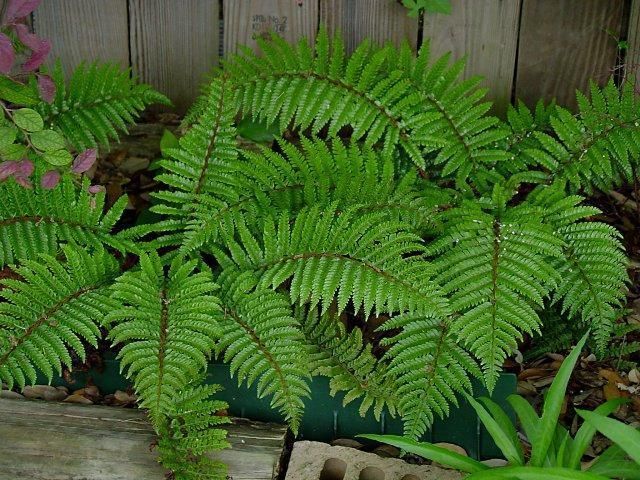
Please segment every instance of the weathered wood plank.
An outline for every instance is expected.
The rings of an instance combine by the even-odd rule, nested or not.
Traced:
[[[387,0],[322,0],[320,4],[320,24],[325,25],[331,34],[340,31],[344,39],[347,53],[351,53],[362,40],[368,38],[380,46],[389,40],[397,46],[406,39],[415,51],[417,43],[418,31],[418,20],[408,17],[406,8],[399,3]]]
[[[451,15],[437,14],[425,14],[423,33],[424,41],[429,41],[433,60],[451,50],[453,59],[466,57],[467,61],[464,78],[479,75],[485,78],[482,85],[489,89],[488,98],[496,103],[494,109],[496,113],[503,113],[511,98],[518,40],[518,24],[521,0],[476,0],[472,2],[461,0],[452,0],[452,11]]]
[[[60,57],[64,70],[68,74],[82,61],[116,62],[125,67],[129,67],[129,47],[127,17],[127,0],[57,0],[43,2],[33,15],[33,23],[36,33],[44,38],[50,39],[52,43],[52,50],[48,60],[49,64],[53,63],[56,57]]]
[[[143,412],[138,410],[34,401],[0,399],[0,480],[13,480],[20,478],[39,480],[162,480],[166,471],[156,462],[156,454],[149,449],[154,440],[154,433]],[[238,420],[227,427],[232,448],[215,454],[228,465],[230,476],[235,480],[271,480],[277,467],[283,446],[286,427],[274,424],[267,424]]]
[[[246,45],[252,48],[256,48],[255,37],[273,31],[284,37],[287,41],[294,42],[303,37],[314,41],[318,22],[318,0],[223,0],[224,34],[223,42],[225,55],[236,52],[239,45]]]
[[[129,0],[131,57],[132,68],[141,80],[152,85],[171,99],[179,113],[183,113],[192,103],[199,92],[199,88],[204,78],[218,63],[219,41],[219,10],[217,1],[205,0]]]
[[[572,108],[576,106],[575,89],[587,89],[590,78],[601,84],[606,83],[615,66],[617,54],[616,40],[609,32],[619,36],[623,20],[624,0],[523,0],[516,83],[516,95],[531,106],[541,97],[548,101],[555,97],[559,104]]]
[[[640,86],[640,0],[632,0],[630,11],[630,15],[628,27],[628,32],[627,36],[629,47],[625,61],[625,77],[632,79],[635,78],[636,84]]]

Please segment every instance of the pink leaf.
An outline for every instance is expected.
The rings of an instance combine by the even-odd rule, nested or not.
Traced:
[[[16,176],[20,176],[27,177],[31,175],[33,173],[34,169],[34,165],[32,161],[28,160],[22,160],[22,161],[18,163],[18,170],[16,174]]]
[[[0,33],[0,73],[6,74],[10,72],[12,67],[15,60],[15,54],[12,43],[10,39],[6,34]]]
[[[28,72],[34,71],[40,67],[44,61],[50,50],[51,46],[49,41],[43,40],[40,44],[40,49],[34,50],[32,54],[22,66],[23,71]]]
[[[74,173],[83,173],[87,171],[92,167],[96,160],[97,156],[97,149],[89,149],[77,155],[72,165],[71,171]]]
[[[38,6],[41,0],[10,0],[6,10],[5,18],[4,23],[12,23],[18,19],[25,17],[34,11]]]
[[[92,194],[97,194],[97,193],[105,191],[105,187],[101,185],[92,185],[88,188],[88,192]]]
[[[43,175],[41,179],[41,186],[45,189],[49,190],[55,188],[58,184],[60,180],[60,173],[56,170],[50,170]]]
[[[50,76],[41,74],[37,76],[38,86],[40,96],[45,102],[50,103],[54,100],[56,91],[56,86],[54,82]]]
[[[15,24],[13,27],[15,31],[20,42],[31,50],[35,51],[39,50],[42,42],[42,40],[38,38],[36,34],[30,32],[26,24]]]
[[[0,182],[5,180],[16,173],[19,169],[18,162],[14,161],[6,161],[0,164]]]
[[[33,186],[29,178],[28,177],[17,174],[13,176],[16,182],[17,183],[25,188],[29,188],[29,189],[33,188]]]

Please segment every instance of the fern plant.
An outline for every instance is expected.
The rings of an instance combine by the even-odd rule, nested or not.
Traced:
[[[212,355],[227,362],[238,382],[256,386],[297,432],[313,375],[329,376],[332,393],[344,392],[344,403],[359,401],[361,413],[387,410],[404,418],[406,434],[416,439],[461,396],[470,393],[474,376],[493,389],[503,363],[524,336],[539,333],[549,305],[554,302],[581,332],[592,329],[595,349],[603,353],[609,343],[626,288],[625,256],[616,230],[594,218],[598,213],[586,196],[595,188],[608,188],[636,175],[639,108],[629,88],[593,87],[590,100],[580,97],[580,111],[575,116],[556,106],[539,105],[533,113],[522,105],[510,109],[505,122],[491,116],[478,79],[458,80],[464,65],[445,56],[431,61],[427,42],[415,56],[408,46],[376,48],[366,41],[349,57],[339,36],[331,39],[322,28],[313,46],[304,40],[294,46],[277,37],[258,40],[262,55],[247,50],[227,61],[184,120],[187,130],[175,145],[164,149],[152,210],[162,219],[123,230],[117,224],[123,202],[103,214],[103,199],[68,179],[55,189],[22,190],[14,177],[0,185],[0,236],[5,264],[32,265],[38,254],[56,255],[60,247],[77,255],[99,255],[128,269],[115,279],[105,274],[110,309],[92,320],[122,347],[120,358],[160,436],[161,458],[181,478],[224,475],[203,456],[207,449],[222,446],[221,434],[209,428],[223,421],[212,413],[222,407],[209,397],[216,390],[199,386]],[[111,67],[83,67],[65,91],[59,88],[55,102],[36,109],[79,150],[109,139],[145,102],[162,99],[146,88],[130,87],[121,76],[99,86],[83,79],[105,76]],[[236,141],[239,121],[272,125],[279,134],[273,145],[247,149]],[[32,348],[1,372],[17,383],[32,380],[22,363],[42,363]],[[14,283],[34,297],[39,285],[27,277]],[[57,277],[72,263],[69,254],[51,274]],[[12,348],[12,333],[6,334],[0,353]],[[102,92],[117,92],[104,104],[95,100]],[[136,254],[139,263],[124,262],[121,254]],[[365,326],[378,323],[374,343]]]

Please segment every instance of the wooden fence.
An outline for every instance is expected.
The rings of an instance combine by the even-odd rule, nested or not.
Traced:
[[[205,74],[219,63],[220,56],[236,51],[241,43],[255,47],[255,36],[273,29],[291,41],[303,36],[313,39],[320,23],[332,31],[341,30],[349,50],[367,36],[378,43],[390,41],[396,44],[406,39],[415,49],[428,40],[435,56],[451,50],[455,58],[467,55],[466,76],[481,74],[499,113],[516,97],[532,105],[538,98],[555,98],[563,105],[574,106],[575,88],[586,89],[590,77],[603,84],[612,74],[622,75],[624,62],[635,72],[640,60],[640,0],[452,0],[452,15],[428,14],[422,20],[409,18],[398,0],[44,0],[32,19],[35,32],[53,41],[53,56],[58,56],[67,70],[82,60],[115,61],[130,67],[141,80],[153,85],[171,97],[180,112],[191,103]]]

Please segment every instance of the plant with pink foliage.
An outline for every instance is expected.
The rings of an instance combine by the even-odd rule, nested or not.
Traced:
[[[129,77],[129,73],[111,65],[82,65],[71,75],[74,81],[67,84],[60,64],[50,70],[43,64],[51,50],[51,43],[31,32],[25,21],[38,6],[41,0],[9,0],[0,23],[0,104],[3,114],[0,124],[0,182],[11,178],[25,188],[32,188],[32,175],[36,172],[42,187],[46,189],[56,188],[63,174],[83,174],[90,170],[97,158],[97,147],[117,138],[117,132],[138,115],[148,103],[168,103],[166,98],[145,85],[136,85]],[[90,88],[91,93],[80,103],[77,94],[88,86],[101,85],[100,89]],[[111,108],[116,101],[119,108]]]

